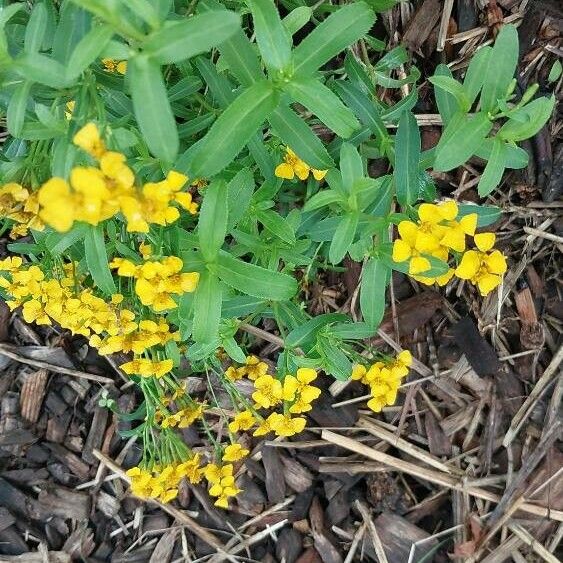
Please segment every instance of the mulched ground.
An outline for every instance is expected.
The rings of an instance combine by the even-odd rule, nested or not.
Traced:
[[[501,291],[484,300],[470,287],[459,282],[440,292],[421,287],[399,274],[393,279],[390,310],[373,344],[388,349],[409,348],[417,359],[397,404],[378,416],[365,409],[362,386],[323,380],[326,392],[310,415],[309,429],[294,440],[248,439],[253,454],[239,472],[237,481],[244,491],[228,513],[213,507],[204,488],[185,485],[173,507],[131,498],[121,468],[133,465],[141,455],[136,444],[119,436],[129,426],[99,404],[104,397],[116,399],[121,411],[132,412],[138,402],[132,387],[107,361],[96,356],[83,342],[57,330],[29,326],[0,306],[0,524],[0,561],[41,562],[95,561],[164,563],[175,561],[347,562],[365,560],[393,563],[463,561],[484,563],[559,561],[558,546],[563,535],[563,461],[560,410],[563,387],[561,372],[563,314],[559,254],[563,246],[561,193],[563,180],[562,118],[560,112],[526,147],[532,156],[528,169],[510,173],[490,200],[507,212],[494,227],[511,266]],[[519,88],[537,80],[543,93],[554,89],[545,79],[555,59],[561,56],[562,7],[557,1],[498,0],[477,11],[472,1],[424,0],[415,7],[404,3],[378,20],[395,41],[404,40],[422,71],[429,74],[438,62],[455,60],[461,68],[476,46],[488,41],[501,20],[520,24],[521,52]],[[311,312],[356,311],[359,264],[349,264],[346,274],[319,280],[310,293]],[[476,201],[475,187],[483,164],[477,160],[455,172],[436,176],[441,194]],[[277,341],[264,326],[253,352],[275,360]],[[425,149],[437,142],[440,130],[429,117],[423,135]],[[436,114],[431,98],[422,87],[417,114]],[[202,445],[189,429],[184,438],[197,447]],[[554,91],[561,101],[561,78]]]

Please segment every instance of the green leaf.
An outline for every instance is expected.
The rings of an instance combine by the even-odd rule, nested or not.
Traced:
[[[28,53],[35,53],[39,51],[43,42],[47,28],[47,22],[48,16],[46,6],[44,2],[40,2],[35,4],[33,8],[28,22],[25,28],[24,50]]]
[[[230,358],[239,363],[244,364],[246,360],[246,355],[232,336],[227,338],[223,338],[221,342],[223,348]]]
[[[504,99],[517,67],[519,50],[518,45],[518,34],[516,28],[512,25],[503,25],[497,37],[487,64],[484,70],[484,80],[480,100],[481,110],[486,112],[492,110],[496,107],[498,99]]]
[[[472,116],[460,113],[458,113],[452,119],[444,131],[436,148],[434,169],[440,171],[449,171],[467,161],[478,149],[492,128],[492,123],[486,113],[479,113]]]
[[[220,249],[223,245],[227,230],[228,211],[227,198],[227,183],[223,180],[219,179],[212,182],[206,189],[199,217],[198,226],[198,236],[201,251],[207,263],[215,260]]]
[[[419,191],[419,163],[421,147],[421,141],[420,132],[414,115],[410,112],[404,112],[401,117],[395,139],[395,160],[394,173],[396,188],[397,200],[403,206],[411,204],[417,200]]]
[[[354,131],[360,127],[359,123],[351,110],[346,107],[335,94],[318,80],[314,78],[302,78],[300,79],[295,79],[285,85],[285,88],[292,98],[304,106],[312,112],[328,127],[341,137],[346,138],[350,137]]]
[[[434,89],[434,94],[439,112],[442,118],[444,125],[447,125],[451,119],[460,109],[459,103],[453,95],[437,85]],[[436,68],[434,77],[445,77],[453,79],[453,76],[448,66],[444,64],[440,64]]]
[[[295,244],[295,234],[294,230],[287,220],[286,220],[280,215],[274,211],[267,209],[269,210],[256,210],[256,217],[268,231],[279,238],[283,241],[289,244]]]
[[[66,69],[61,63],[47,56],[37,53],[25,53],[16,59],[15,69],[24,77],[29,80],[35,82],[48,86],[55,89],[64,88],[68,86],[69,82],[66,76]]]
[[[293,35],[308,23],[312,16],[313,10],[307,6],[299,6],[290,12],[282,19],[282,23],[287,32],[291,35]]]
[[[348,213],[341,218],[329,248],[329,259],[332,264],[337,264],[341,262],[353,242],[357,230],[359,217],[357,213]]]
[[[247,211],[254,191],[255,185],[254,177],[250,169],[246,168],[237,173],[233,179],[228,183],[228,219],[227,232],[231,230],[237,224]]]
[[[352,364],[344,353],[336,343],[325,338],[319,338],[317,344],[318,351],[323,358],[325,363],[325,370],[339,380],[346,380],[350,378],[352,369]]]
[[[561,62],[557,59],[553,64],[548,75],[548,82],[552,83],[557,81],[561,75],[563,71],[563,67]]]
[[[316,335],[320,329],[331,323],[342,322],[349,320],[346,315],[337,313],[328,313],[319,315],[301,324],[287,334],[284,341],[286,347],[293,348],[302,347],[305,345],[313,345],[316,338]]]
[[[221,316],[222,296],[221,284],[216,276],[206,271],[201,274],[194,296],[193,307],[193,322],[192,335],[195,342],[201,344],[210,342],[217,337],[218,329]]]
[[[125,4],[134,14],[142,19],[153,28],[158,27],[160,23],[160,18],[154,6],[147,0],[127,0]]]
[[[106,244],[102,225],[94,226],[87,229],[84,240],[85,257],[89,272],[97,288],[101,290],[104,294],[109,295],[116,293],[116,287],[108,265],[108,258],[106,250]]]
[[[23,81],[15,88],[8,105],[7,112],[7,128],[9,133],[14,137],[18,138],[20,135],[24,124],[26,109],[32,83],[28,81]]]
[[[345,203],[342,195],[336,191],[331,189],[332,190],[324,190],[317,193],[310,198],[304,205],[303,210],[305,212],[313,211],[322,207],[330,205],[337,202],[341,204]]]
[[[506,155],[506,146],[501,138],[496,137],[493,141],[493,146],[490,157],[478,184],[478,194],[483,197],[489,194],[497,187],[501,180],[505,169]]]
[[[63,233],[53,232],[46,236],[45,245],[51,255],[60,255],[74,244],[79,241],[85,238],[86,234],[90,230],[90,226],[85,224],[74,225],[68,233]]]
[[[234,12],[224,10],[207,12],[185,19],[173,22],[150,35],[143,45],[145,53],[160,64],[169,64],[181,61],[207,51],[229,38],[239,29],[240,17]]]
[[[555,98],[553,95],[548,98],[544,97],[537,98],[510,115],[511,118],[502,126],[498,133],[499,137],[508,141],[517,142],[530,138],[536,134],[547,122],[553,112],[555,104]]]
[[[369,338],[373,336],[375,331],[365,322],[353,323],[347,322],[349,323],[340,323],[336,324],[329,329],[331,335],[332,335],[343,340],[361,340]]]
[[[452,77],[446,76],[433,76],[428,79],[433,85],[445,91],[454,96],[461,111],[467,112],[471,106],[468,95],[463,85]]]
[[[347,193],[352,193],[352,187],[358,179],[363,178],[364,174],[362,158],[355,147],[348,143],[343,143],[340,152],[340,170],[342,177],[342,186]]]
[[[463,87],[469,101],[470,106],[473,104],[482,88],[485,78],[485,73],[492,55],[492,47],[486,46],[478,50],[472,57],[464,78]]]
[[[246,0],[252,12],[253,16],[254,31],[260,52],[267,68],[274,70],[282,70],[286,68],[290,61],[291,55],[291,44],[289,36],[281,21],[280,17],[273,0]]]
[[[314,134],[302,118],[301,118],[290,108],[281,103],[274,111],[269,118],[270,124],[274,130],[274,133],[304,161],[310,166],[317,169],[327,169],[333,167],[334,163],[318,136]]]
[[[469,204],[458,204],[458,219],[473,213],[476,213],[478,217],[477,227],[481,228],[482,227],[488,226],[496,222],[502,216],[502,209],[497,206]]]
[[[213,124],[208,132],[191,154],[190,177],[209,177],[220,171],[234,159],[272,112],[278,103],[279,95],[266,80],[254,84],[248,88],[234,100],[230,106],[225,110]]]
[[[365,321],[374,332],[381,323],[385,310],[385,292],[390,279],[390,269],[385,263],[377,258],[371,257],[364,265],[362,271],[360,297],[360,308]]]
[[[511,143],[505,143],[506,151],[506,159],[505,166],[506,168],[517,169],[525,168],[527,165],[529,160],[529,156],[526,150]],[[494,142],[494,138],[488,137],[484,141],[475,153],[478,157],[488,161],[490,159]]]
[[[276,301],[291,299],[297,291],[297,281],[290,275],[266,269],[256,265],[248,263],[236,258],[225,252],[220,252],[217,261],[209,265],[209,269],[220,277],[223,282],[242,293],[267,300]]]
[[[175,119],[173,115],[162,75],[158,64],[145,55],[137,55],[129,60],[127,71],[127,77],[129,78],[135,116],[142,134],[151,152],[166,163],[172,163],[177,155],[179,144],[179,139]]]
[[[375,13],[363,2],[357,2],[345,6],[334,12],[314,29],[293,51],[294,73],[302,75],[311,74],[347,47],[365,35],[370,29],[375,21]]]
[[[264,79],[264,75],[258,58],[253,46],[240,28],[237,32],[219,46],[219,51],[227,64],[231,72],[243,86],[249,86],[256,82]]]
[[[68,79],[72,80],[76,78],[91,64],[98,59],[100,55],[109,42],[114,33],[113,29],[109,26],[105,25],[101,25],[91,29],[80,41],[75,48],[70,57],[66,70]]]

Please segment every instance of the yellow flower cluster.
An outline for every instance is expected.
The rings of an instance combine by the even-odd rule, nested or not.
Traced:
[[[163,466],[155,464],[150,467],[134,467],[125,472],[131,481],[131,489],[133,494],[141,498],[154,498],[164,503],[169,502],[177,497],[180,481],[184,478],[188,479],[191,483],[196,484],[200,482],[203,476],[203,470],[200,464],[200,454],[196,454],[184,461],[167,464]]]
[[[41,220],[59,232],[69,231],[75,221],[96,225],[120,212],[125,216],[128,232],[148,233],[150,224],[165,226],[177,220],[180,215],[178,208],[171,204],[176,203],[194,215],[197,211],[197,206],[193,201],[190,193],[180,191],[187,181],[187,177],[171,170],[164,181],[146,183],[140,191],[135,186],[135,177],[133,171],[127,166],[125,156],[121,153],[107,150],[96,125],[90,122],[76,134],[72,141],[98,162],[98,166],[78,166],[73,168],[68,183],[64,178],[54,177],[43,184],[38,193],[39,213]]]
[[[409,274],[418,281],[427,285],[435,283],[442,286],[448,283],[454,275],[467,276],[462,278],[470,280],[478,286],[482,294],[486,295],[500,283],[502,274],[506,271],[506,262],[503,255],[498,250],[484,258],[483,253],[491,249],[493,245],[486,247],[492,234],[486,233],[475,236],[478,214],[469,214],[457,220],[459,212],[456,202],[450,200],[437,204],[422,203],[418,209],[418,221],[401,221],[398,226],[399,238],[394,241],[393,250],[393,260],[398,263],[409,261]],[[430,256],[448,263],[451,253],[463,253],[466,249],[466,236],[473,236],[476,244],[481,244],[483,250],[478,246],[479,252],[471,250],[463,255],[461,262],[464,263],[465,254],[470,254],[462,269],[450,267],[447,272],[442,275],[434,277],[423,275],[431,269]],[[469,268],[469,260],[475,268]],[[476,241],[487,241],[482,243]]]
[[[101,62],[105,70],[111,73],[117,73],[123,75],[127,72],[127,60],[121,60],[121,61],[110,58],[102,58]]]
[[[210,495],[216,497],[215,506],[223,508],[228,508],[229,498],[234,497],[242,491],[236,485],[233,473],[234,469],[232,463],[218,465],[214,464],[210,464],[205,467],[204,473],[205,477],[210,485],[209,492]]]
[[[173,366],[173,360],[169,359],[157,361],[146,358],[138,358],[125,363],[120,366],[123,371],[128,375],[136,375],[147,378],[152,377],[161,378],[172,370]]]
[[[237,414],[229,424],[230,432],[248,431],[255,426],[254,436],[260,436],[273,432],[280,436],[290,436],[302,432],[306,425],[306,419],[302,416],[291,416],[301,414],[311,410],[313,401],[318,398],[321,392],[319,388],[310,384],[318,377],[316,371],[309,368],[299,368],[295,375],[288,374],[282,381],[266,373],[269,366],[254,356],[248,356],[246,365],[238,368],[229,367],[225,375],[232,381],[236,381],[245,375],[254,382],[254,390],[251,397],[255,403],[252,410],[245,410]],[[269,410],[283,405],[283,413],[273,412],[265,417],[258,413],[259,409]]]
[[[37,193],[31,192],[17,183],[8,183],[0,188],[0,217],[9,219],[17,223],[11,229],[10,234],[10,238],[14,239],[26,235],[30,229],[38,231],[43,231],[45,226],[39,215],[39,205]]]
[[[135,292],[143,305],[151,307],[156,312],[160,312],[178,307],[172,296],[195,291],[199,278],[198,272],[182,273],[183,263],[180,258],[173,256],[168,256],[159,261],[146,260],[142,265],[136,265],[127,259],[116,258],[110,263],[110,267],[116,269],[119,276],[135,278]]]
[[[172,428],[176,427],[181,428],[187,428],[198,419],[202,418],[205,405],[203,404],[193,404],[180,409],[176,412],[172,414],[166,414],[161,411],[157,411],[157,419],[162,418],[160,423],[162,428]]]
[[[316,180],[321,181],[325,176],[328,170],[320,170],[312,168],[297,156],[294,151],[287,147],[283,162],[276,167],[274,172],[276,177],[284,179],[292,179],[296,176],[301,180],[306,180],[311,172]]]
[[[393,361],[379,361],[373,364],[368,368],[363,365],[355,365],[352,372],[351,379],[360,381],[364,384],[370,387],[372,398],[368,401],[367,406],[375,412],[380,412],[383,407],[394,404],[397,397],[397,392],[403,378],[408,374],[410,365],[412,364],[412,355],[407,349],[398,355]]]

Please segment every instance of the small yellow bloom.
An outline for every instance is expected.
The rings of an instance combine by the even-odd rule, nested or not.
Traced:
[[[229,445],[225,447],[222,458],[222,462],[235,462],[241,460],[249,454],[249,450],[242,447],[242,445],[237,443]]]
[[[309,176],[310,172],[312,172],[313,176],[317,181],[321,181],[325,176],[328,170],[321,170],[313,169],[302,160],[287,146],[284,158],[284,162],[278,165],[275,170],[275,176],[284,179],[292,179],[296,176],[301,180],[306,180]]]
[[[100,136],[97,126],[92,121],[79,130],[75,135],[73,139],[74,144],[81,148],[97,160],[105,153],[105,145]]]
[[[261,407],[266,409],[275,406],[281,402],[284,394],[282,383],[278,380],[269,375],[264,375],[257,378],[254,383],[255,390],[251,398]]]
[[[277,413],[273,413],[272,417],[271,426],[277,436],[290,437],[303,431],[306,425],[306,419],[303,417],[292,417],[289,415],[284,415]]]
[[[232,421],[229,424],[229,429],[231,432],[248,431],[255,424],[256,420],[254,416],[251,411],[246,410],[236,414]]]

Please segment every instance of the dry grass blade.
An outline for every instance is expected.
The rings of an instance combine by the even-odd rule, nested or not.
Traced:
[[[355,500],[355,505],[359,511],[370,535],[379,563],[389,563],[381,541],[374,524],[368,509],[365,505],[358,500]]]
[[[465,485],[462,481],[443,473],[421,467],[417,465],[394,457],[371,448],[353,439],[345,437],[325,429],[322,433],[322,438],[329,442],[384,464],[398,471],[404,472],[432,483],[463,492],[471,496],[496,503],[502,499],[499,495],[478,487]],[[558,521],[563,521],[563,511],[539,506],[525,502],[520,506],[520,510],[539,516]]]

